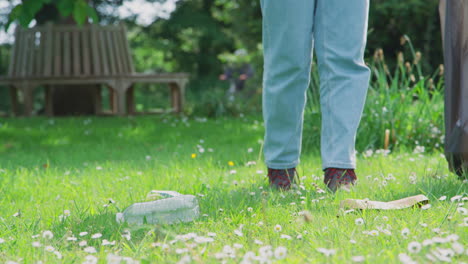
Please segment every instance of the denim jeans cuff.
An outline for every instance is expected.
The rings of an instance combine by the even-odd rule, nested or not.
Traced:
[[[356,164],[351,163],[347,162],[330,162],[332,163],[327,163],[322,165],[322,170],[325,170],[327,168],[332,168],[349,169],[356,169]]]
[[[285,169],[296,168],[299,163],[299,161],[295,161],[297,162],[285,163],[272,163],[266,162],[267,167],[273,169]]]

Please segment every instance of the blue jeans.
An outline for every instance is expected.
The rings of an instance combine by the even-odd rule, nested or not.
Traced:
[[[306,91],[310,82],[312,51],[315,44],[320,80],[320,99],[322,115],[321,145],[322,169],[330,167],[341,168],[356,168],[355,143],[357,130],[362,114],[368,87],[370,72],[363,59],[366,41],[369,0],[261,0],[263,23],[264,70],[263,83],[263,114],[265,125],[264,155],[267,166],[274,169],[294,168],[298,165],[301,148],[304,108],[306,101]]]

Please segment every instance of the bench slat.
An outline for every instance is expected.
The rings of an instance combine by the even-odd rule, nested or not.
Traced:
[[[120,39],[118,33],[119,32],[112,32],[111,34],[113,43],[115,48],[116,64],[117,73],[120,74],[124,73],[125,71],[123,67],[123,60],[122,55],[123,57],[123,51],[120,46]]]
[[[53,76],[59,76],[61,75],[62,63],[62,56],[61,52],[62,48],[61,35],[56,33],[55,35],[54,33],[54,43],[53,47],[54,59],[54,69]]]
[[[18,60],[19,54],[18,45],[13,45],[12,49],[12,53],[11,53],[9,69],[8,74],[10,76],[15,76],[16,74],[16,65]],[[17,28],[16,27],[15,34],[15,43],[17,42],[21,42],[21,35],[18,31],[20,30]]]
[[[35,57],[37,49],[36,44],[37,37],[36,32],[30,32],[30,37],[29,41],[30,41],[28,48],[28,52],[27,65],[26,63],[27,70],[26,75],[29,76],[33,76],[34,74],[34,67],[36,58]]]
[[[97,36],[98,42],[98,46],[99,50],[98,50],[101,55],[100,59],[101,64],[103,67],[103,74],[105,75],[109,75],[109,66],[108,57],[107,53],[108,49],[106,46],[105,39],[105,34],[98,34]]]
[[[90,65],[90,44],[89,39],[90,31],[91,30],[87,29],[82,32],[82,38],[83,58],[83,62],[82,66],[84,75],[90,75],[90,71],[92,67],[92,65]]]
[[[101,75],[101,58],[100,60],[101,55],[99,51],[99,47],[98,43],[99,41],[97,32],[96,28],[93,24],[90,29],[91,50],[92,54],[93,64],[92,71],[92,75]]]
[[[127,34],[125,25],[122,22],[120,25],[120,35],[122,43],[124,43],[124,48],[125,50],[124,55],[123,55],[126,60],[127,67],[126,72],[130,73],[134,73],[135,71],[133,61],[130,50],[130,47],[126,36]]]
[[[117,55],[115,50],[114,45],[112,38],[112,32],[106,31],[104,35],[105,36],[107,49],[109,52],[109,58],[110,70],[110,74],[114,76],[117,75],[116,61],[116,57]]]
[[[17,66],[17,71],[18,75],[23,77],[25,74],[26,70],[25,63],[26,65],[27,53],[26,55],[27,50],[27,46],[29,39],[29,34],[26,33],[22,36],[24,37],[22,42],[20,45],[20,58],[19,62]]]
[[[69,76],[71,72],[71,41],[70,36],[71,38],[71,33],[69,32],[63,32],[63,73],[65,76]]]
[[[73,56],[72,60],[73,64],[73,75],[78,76],[82,75],[81,66],[82,62],[81,64],[82,57],[80,53],[81,53],[80,38],[81,32],[75,30],[72,34],[72,43]]]
[[[48,24],[45,29],[44,36],[45,34],[45,40],[44,47],[45,51],[44,58],[44,76],[49,77],[52,75],[53,59],[54,61],[53,54],[53,41],[52,24]]]
[[[38,36],[38,45],[36,51],[34,55],[36,57],[35,62],[33,74],[35,76],[41,76],[43,73],[43,68],[45,52],[45,47],[44,43],[46,37],[45,32],[41,31],[39,32],[41,36]]]

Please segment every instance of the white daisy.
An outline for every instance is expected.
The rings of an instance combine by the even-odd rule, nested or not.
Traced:
[[[318,248],[316,250],[321,253],[328,257],[329,256],[336,254],[336,250],[334,249]]]
[[[401,232],[402,236],[406,237],[410,234],[410,230],[408,228],[404,228]]]
[[[49,245],[50,246],[46,246],[45,249],[46,251],[51,252],[55,251],[55,248]]]
[[[274,227],[274,231],[277,232],[283,231],[282,230],[282,229],[281,225],[277,225]]]
[[[102,234],[100,233],[95,233],[97,234],[93,234],[91,237],[92,239],[96,239],[102,237]]]
[[[276,259],[282,259],[286,258],[287,253],[287,249],[284,247],[280,246],[276,248],[274,252],[274,255]]]
[[[411,253],[415,253],[415,254],[420,252],[422,247],[420,243],[415,241],[408,243],[408,251]]]
[[[53,234],[51,231],[47,230],[42,233],[42,237],[48,239],[52,239],[54,235]]]
[[[363,225],[364,224],[364,220],[362,218],[358,218],[355,220],[355,224],[358,225]]]
[[[84,247],[84,252],[92,254],[92,253],[96,253],[97,252],[95,248],[90,246],[85,248]]]
[[[358,263],[363,262],[365,261],[365,257],[363,256],[353,256],[351,259],[352,261]]]

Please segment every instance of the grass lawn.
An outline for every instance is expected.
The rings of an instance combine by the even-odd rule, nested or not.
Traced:
[[[433,263],[444,260],[456,263],[468,262],[468,186],[447,171],[445,160],[440,153],[392,153],[387,156],[377,153],[368,158],[358,154],[358,186],[350,193],[339,192],[335,195],[317,192],[314,183],[323,188],[320,156],[316,150],[305,149],[298,170],[302,179],[299,189],[288,192],[269,190],[265,176],[265,167],[260,154],[263,131],[260,117],[211,120],[182,120],[168,115],[130,118],[0,119],[0,263],[11,261],[18,263],[120,263],[130,263],[134,260],[143,263],[238,263],[249,257],[268,263],[267,259],[284,263],[350,263],[354,260],[369,263],[409,263],[407,257],[419,263]],[[115,222],[115,214],[135,202],[143,201],[150,190],[174,190],[186,194],[198,195],[202,215],[196,222],[166,226],[129,226]],[[368,198],[372,200],[392,200],[423,193],[431,199],[431,207],[425,210],[411,209],[396,211],[368,211],[345,214],[339,211],[339,202],[346,198]]]

